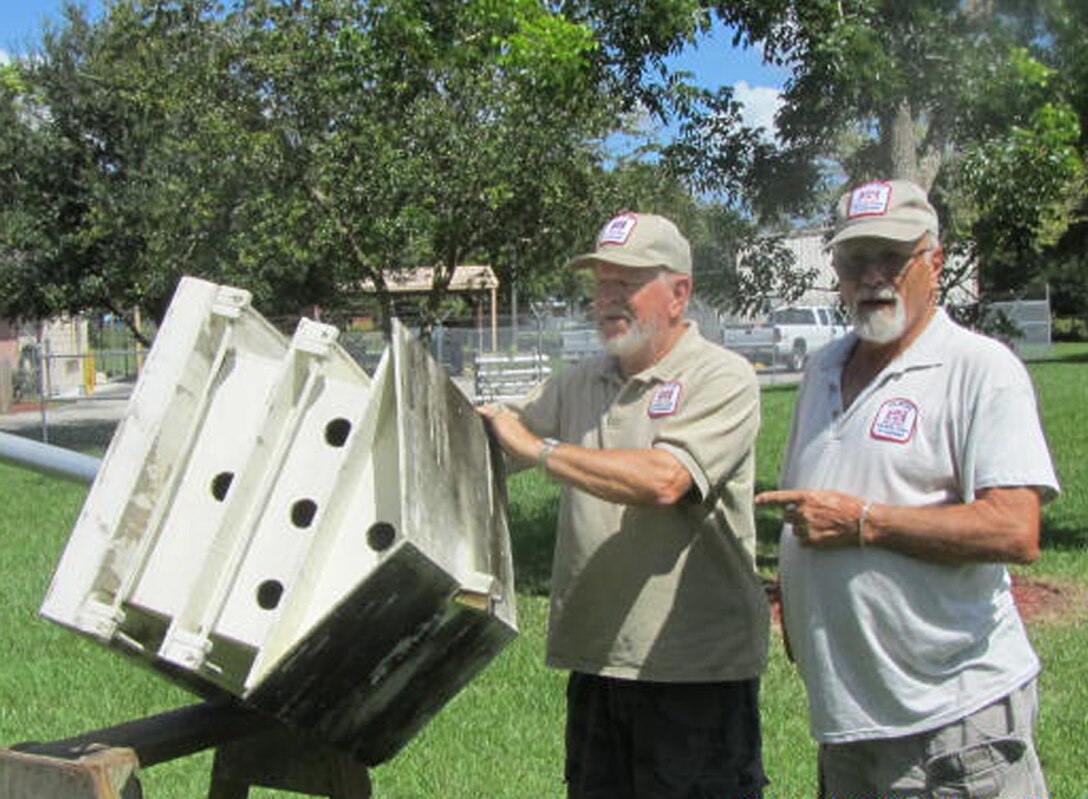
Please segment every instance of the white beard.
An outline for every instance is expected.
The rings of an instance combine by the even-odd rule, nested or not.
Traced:
[[[906,320],[905,309],[901,298],[893,292],[885,293],[877,292],[875,296],[858,297],[853,310],[854,328],[860,339],[876,344],[887,344],[901,337],[906,329]],[[857,302],[866,299],[878,299],[895,299],[894,312],[890,314],[884,309],[873,311],[859,312]]]
[[[602,332],[602,342],[606,351],[610,355],[621,358],[636,355],[648,347],[653,337],[655,325],[649,323],[644,324],[632,318],[626,332],[619,336],[608,338]]]

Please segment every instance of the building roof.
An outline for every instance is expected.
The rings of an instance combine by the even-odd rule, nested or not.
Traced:
[[[489,265],[458,265],[455,269],[449,285],[449,293],[469,293],[492,290],[498,287],[499,281]],[[385,278],[387,288],[390,293],[428,293],[433,285],[435,267],[420,267],[413,269],[386,273]],[[361,282],[361,287],[364,292],[375,292],[373,280],[367,279]]]

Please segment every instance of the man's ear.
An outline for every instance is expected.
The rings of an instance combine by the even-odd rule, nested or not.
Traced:
[[[687,304],[692,292],[692,277],[685,275],[673,278],[672,287],[673,298],[672,303],[674,310],[673,316],[678,318],[683,317]]]
[[[940,276],[943,269],[944,257],[944,251],[943,246],[938,244],[931,255],[931,284],[935,290],[939,288]]]

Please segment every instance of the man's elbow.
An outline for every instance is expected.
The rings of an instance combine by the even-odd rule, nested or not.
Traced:
[[[1040,544],[1042,521],[1039,495],[1030,487],[988,490],[982,497],[987,514],[987,523],[991,530],[1000,531],[1001,543],[997,545],[1004,561],[1017,564],[1031,564],[1040,557]]]
[[[685,498],[690,494],[694,482],[687,470],[677,462],[676,467],[671,467],[658,476],[653,489],[651,499],[651,504],[658,507],[668,507],[676,504]]]
[[[1013,563],[1027,565],[1035,562],[1040,557],[1040,547],[1038,531],[1036,530],[1034,534],[1025,533],[1018,537],[1012,550],[1010,560]]]
[[[1010,534],[1008,542],[1008,561],[1016,564],[1027,565],[1036,561],[1039,557],[1041,552],[1040,541],[1040,524],[1037,518],[1022,523]]]

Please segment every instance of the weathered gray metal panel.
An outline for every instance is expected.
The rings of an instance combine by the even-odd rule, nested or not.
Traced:
[[[403,543],[346,599],[306,636],[246,699],[255,707],[273,713],[292,726],[311,731],[331,744],[352,751],[363,763],[378,764],[394,754],[514,637],[515,631],[485,611],[462,603],[457,581],[411,544]]]

